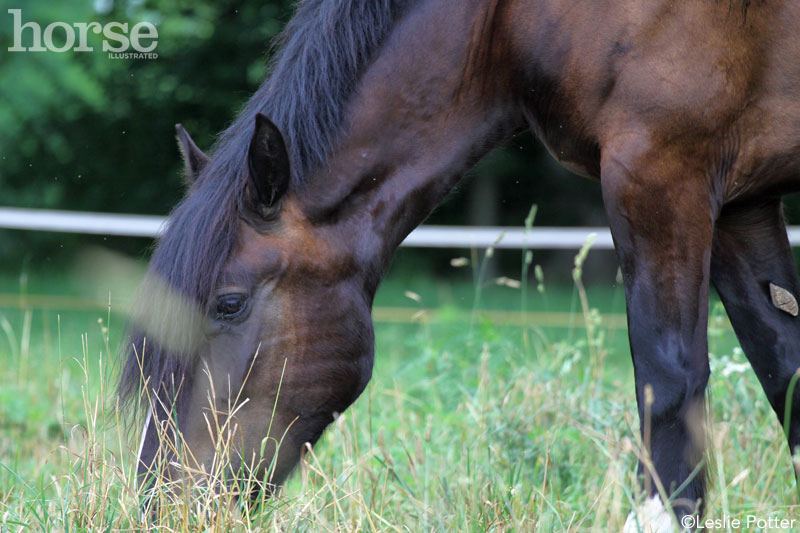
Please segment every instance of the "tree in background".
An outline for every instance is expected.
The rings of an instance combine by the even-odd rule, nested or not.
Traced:
[[[43,27],[54,21],[74,22],[153,22],[158,28],[157,60],[110,59],[101,49],[101,36],[89,32],[89,42],[95,52],[7,52],[13,41],[13,21],[5,8],[0,17],[0,205],[153,214],[167,214],[183,193],[179,160],[174,138],[174,123],[183,122],[202,146],[208,147],[264,77],[268,45],[290,15],[289,2],[273,1],[260,4],[240,0],[175,2],[165,0],[85,1],[65,3],[35,1],[13,6],[22,9],[24,21],[35,21]],[[9,267],[26,255],[36,259],[54,255],[53,243],[70,244],[64,249],[73,249],[81,237],[3,231],[0,235],[0,256]],[[134,241],[131,248],[141,248],[141,241]]]

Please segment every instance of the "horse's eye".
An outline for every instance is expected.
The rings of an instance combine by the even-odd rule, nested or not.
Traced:
[[[227,294],[219,297],[217,301],[216,313],[218,319],[229,320],[235,318],[241,314],[245,308],[246,298],[244,294]]]

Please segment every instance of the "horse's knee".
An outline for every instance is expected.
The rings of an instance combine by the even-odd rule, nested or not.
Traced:
[[[697,415],[695,409],[702,403],[710,373],[707,363],[694,368],[688,368],[679,361],[673,359],[656,369],[651,368],[651,375],[637,377],[641,405],[645,414],[649,414],[651,421],[668,423]]]

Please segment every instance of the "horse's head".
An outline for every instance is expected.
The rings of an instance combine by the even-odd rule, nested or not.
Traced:
[[[186,471],[225,472],[226,477],[245,473],[272,486],[280,484],[298,461],[305,443],[315,443],[325,429],[364,389],[371,375],[374,339],[369,307],[378,281],[373,269],[357,257],[358,243],[338,224],[313,224],[300,197],[305,193],[291,183],[288,153],[279,129],[263,115],[257,115],[245,157],[246,167],[237,171],[241,183],[225,183],[213,174],[226,169],[205,157],[180,127],[179,132],[191,184],[186,200],[178,207],[151,263],[150,288],[144,291],[135,321],[143,332],[134,339],[134,353],[130,358],[123,383],[147,379],[152,414],[146,425],[140,453],[139,475],[162,469],[170,479],[187,479]],[[179,438],[170,424],[166,419],[177,420]],[[178,467],[177,444],[185,447]],[[179,303],[161,301],[162,294]]]
[[[153,408],[140,452],[139,473],[164,468],[170,479],[188,479],[186,468],[237,474],[242,470],[275,485],[283,481],[299,458],[305,442],[315,442],[326,426],[362,392],[371,374],[374,348],[370,306],[380,278],[401,241],[445,198],[471,164],[519,127],[521,118],[505,67],[491,67],[480,83],[463,67],[474,60],[505,66],[493,52],[467,39],[453,21],[472,27],[476,11],[459,2],[353,1],[345,10],[336,2],[301,2],[269,76],[217,143],[210,160],[179,130],[192,183],[153,256],[140,307],[134,319],[133,351],[122,379],[122,393],[133,398],[144,378]],[[420,70],[418,61],[435,49],[437,61]],[[489,14],[477,18],[474,28],[486,28]],[[283,129],[286,141],[276,126],[258,112],[267,112]],[[176,420],[180,436],[173,432],[164,421]]]

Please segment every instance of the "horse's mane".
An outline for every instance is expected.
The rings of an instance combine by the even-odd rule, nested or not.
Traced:
[[[280,50],[271,65],[270,74],[229,128],[222,133],[211,152],[211,159],[188,194],[170,215],[169,224],[152,257],[147,278],[156,282],[151,287],[168,287],[169,299],[187,300],[204,314],[208,309],[222,268],[234,243],[240,208],[240,198],[247,178],[246,156],[256,113],[260,112],[270,117],[282,131],[289,151],[294,186],[302,186],[304,176],[324,161],[342,124],[344,109],[361,75],[404,10],[414,0],[305,0],[300,2],[293,17],[278,40]],[[119,391],[124,405],[136,400],[143,378],[162,401],[171,402],[164,394],[169,394],[170,384],[183,382],[184,389],[189,387],[194,357],[190,342],[159,344],[152,333],[145,343],[145,328],[133,319],[126,344],[127,358],[122,369]],[[150,290],[143,290],[136,306],[149,316],[148,324],[160,320],[159,330],[169,330],[179,319],[173,315],[180,306],[168,305]]]

